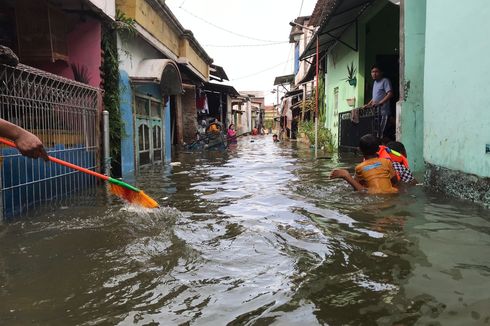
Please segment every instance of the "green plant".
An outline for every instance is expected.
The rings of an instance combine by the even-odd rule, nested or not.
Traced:
[[[88,71],[88,69],[86,65],[82,65],[74,64],[72,62],[71,66],[75,81],[76,80],[77,81],[88,85],[90,81],[90,75]]]
[[[267,129],[273,128],[274,123],[272,119],[267,119],[265,120],[264,121],[264,128]]]
[[[119,80],[119,58],[117,44],[117,35],[119,35],[123,41],[128,39],[136,35],[136,29],[134,20],[125,16],[119,9],[116,13],[116,21],[112,23],[108,23],[104,25],[102,38],[103,62],[102,68],[104,79],[104,98],[103,96],[104,107],[109,113],[110,118],[109,120],[111,156],[111,163],[113,176],[121,176],[121,139],[125,136],[124,131],[124,123],[121,118],[120,105],[120,94],[121,90]]]
[[[346,80],[350,85],[355,86],[356,86],[356,82],[357,80],[356,76],[357,70],[354,66],[354,64],[352,61],[350,65],[347,65],[347,76]]]
[[[126,16],[122,11],[118,10],[116,10],[116,20],[113,24],[113,29],[117,31],[124,37],[128,36],[132,37],[136,35],[137,31],[135,26],[136,22],[135,20]]]
[[[332,153],[334,150],[333,140],[331,131],[322,125],[318,125],[318,144],[319,148],[324,148],[327,152]],[[315,127],[313,121],[302,121],[299,125],[299,131],[306,135],[311,145],[315,144]]]

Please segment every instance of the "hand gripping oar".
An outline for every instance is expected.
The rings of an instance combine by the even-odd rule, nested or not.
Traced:
[[[124,182],[79,166],[48,155],[49,160],[53,162],[67,167],[96,177],[109,182],[111,192],[116,195],[120,197],[133,204],[136,204],[148,208],[158,208],[159,206],[157,202],[147,195],[141,190]],[[12,142],[2,138],[0,138],[0,142],[10,147],[17,148],[17,146]]]

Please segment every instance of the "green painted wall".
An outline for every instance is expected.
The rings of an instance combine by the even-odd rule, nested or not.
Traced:
[[[363,106],[371,97],[371,93],[365,96],[365,82],[371,83],[370,68],[374,61],[377,54],[394,54],[398,45],[398,17],[393,19],[394,13],[398,14],[398,8],[387,1],[383,0],[377,2],[366,11],[359,21],[358,30],[358,40],[359,50],[355,51],[340,43],[331,48],[327,56],[326,93],[327,117],[325,126],[331,130],[336,147],[338,143],[338,114],[353,109],[347,103],[347,99],[356,97],[355,107]],[[357,72],[357,86],[352,86],[346,81],[347,66],[353,62]],[[343,35],[342,40],[349,44],[355,45],[355,26],[353,26]],[[371,34],[369,45],[366,39],[367,25]],[[338,101],[337,110],[335,105],[336,97],[334,92],[338,88]]]
[[[423,147],[424,140],[423,133],[423,115],[424,67],[425,45],[426,11],[426,0],[404,0],[404,58],[402,61],[402,68],[404,71],[404,77],[402,81],[404,89],[404,98],[400,99],[399,104],[401,108],[399,113],[400,129],[400,139],[406,147],[411,168],[414,172],[420,172],[424,170]]]
[[[347,66],[353,63],[357,71],[357,78],[359,82],[359,54],[342,44],[338,44],[327,54],[326,96],[327,108],[326,127],[331,130],[336,147],[338,140],[338,113],[347,111],[353,109],[347,103],[346,98],[356,98],[356,106],[359,106],[359,83],[356,87],[352,86],[346,81],[347,73]],[[354,44],[355,38],[355,28],[350,28],[342,39],[349,44]],[[336,107],[335,103],[336,96],[334,95],[336,87],[338,90],[338,103]]]
[[[490,5],[488,0],[452,1],[449,5],[447,0],[432,0],[427,2],[426,15],[425,70],[424,91],[424,158],[428,163],[484,177],[490,177],[490,154],[485,154],[485,145],[490,143],[490,97],[488,89],[488,77],[490,73],[490,63],[486,57],[490,50],[490,44],[484,31],[490,31]]]

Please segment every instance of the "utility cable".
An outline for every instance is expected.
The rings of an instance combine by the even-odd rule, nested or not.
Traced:
[[[303,8],[304,0],[302,0],[301,3],[299,12],[298,17],[302,15],[301,14]]]
[[[278,43],[283,41],[271,40],[266,40],[253,37],[237,33],[225,28],[219,26],[195,14],[189,11],[183,7],[179,7],[179,8],[188,14],[216,28],[231,34],[244,38],[257,41],[271,43]]]
[[[227,45],[214,45],[210,44],[204,46],[208,47],[229,48],[244,47],[254,47],[271,46],[285,44],[290,42],[287,41],[283,41],[285,42],[278,42],[259,44],[245,44]]]
[[[282,62],[270,67],[264,69],[260,71],[258,71],[254,73],[236,78],[230,80],[230,82],[234,81],[251,77],[258,75],[273,69],[282,65],[282,64],[286,64],[288,61],[284,62]],[[289,61],[291,61],[290,59]]]

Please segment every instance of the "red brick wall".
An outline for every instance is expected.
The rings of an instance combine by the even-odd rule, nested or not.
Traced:
[[[195,86],[185,85],[184,88],[185,93],[181,95],[182,118],[183,126],[183,138],[184,142],[189,143],[193,142],[195,139],[195,135],[197,131],[197,121],[196,98],[196,93]]]

